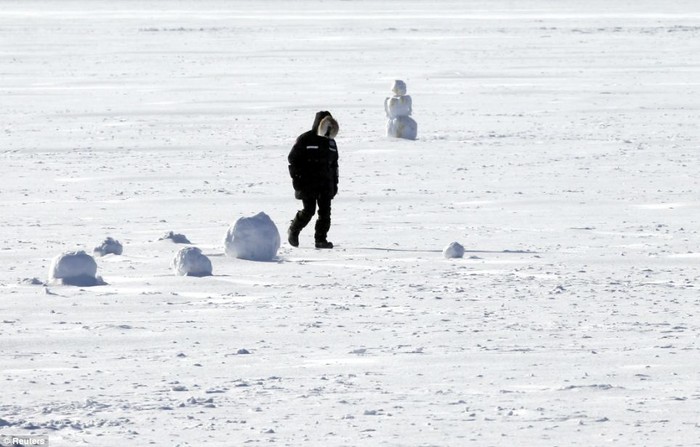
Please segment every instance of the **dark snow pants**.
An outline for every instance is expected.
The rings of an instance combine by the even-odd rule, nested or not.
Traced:
[[[326,241],[328,232],[331,225],[331,198],[323,195],[315,198],[307,198],[303,199],[303,209],[298,211],[292,223],[292,228],[298,232],[302,230],[312,219],[316,210],[316,206],[318,203],[318,217],[315,226],[315,241]]]

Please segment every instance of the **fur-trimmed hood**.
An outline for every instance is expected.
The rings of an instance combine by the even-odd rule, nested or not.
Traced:
[[[333,139],[337,136],[339,130],[339,126],[336,120],[329,114],[320,121],[317,131],[318,135],[326,138]]]
[[[315,135],[318,131],[318,130],[321,120],[327,116],[331,116],[331,113],[328,111],[320,111],[316,113],[313,124],[311,129]]]

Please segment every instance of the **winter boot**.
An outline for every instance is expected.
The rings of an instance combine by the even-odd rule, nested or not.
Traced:
[[[327,235],[330,228],[331,221],[330,218],[330,211],[319,208],[319,215],[315,225],[315,232],[314,236],[316,248],[327,249],[333,248],[333,244],[327,241]]]
[[[292,221],[292,226],[291,224],[288,230],[288,241],[290,245],[294,247],[298,247],[299,245],[299,236],[301,229],[297,227],[294,226],[294,221]]]
[[[304,208],[298,211],[290,224],[288,231],[288,243],[294,247],[299,247],[299,235],[303,228],[309,223],[313,216],[315,211],[315,200],[304,200]]]
[[[333,243],[326,240],[317,240],[315,243],[315,247],[318,249],[332,249],[333,247]]]

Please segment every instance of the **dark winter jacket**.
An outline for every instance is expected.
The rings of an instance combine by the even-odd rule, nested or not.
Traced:
[[[338,125],[329,112],[323,111],[317,113],[311,130],[300,135],[288,156],[290,174],[292,178],[295,195],[298,199],[315,198],[322,196],[333,197],[337,194],[338,182],[338,152],[334,138],[338,131]]]

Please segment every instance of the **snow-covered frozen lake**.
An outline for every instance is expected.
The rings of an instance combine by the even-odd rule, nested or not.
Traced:
[[[0,10],[0,435],[48,435],[52,446],[236,446],[241,445],[328,446],[699,446],[700,430],[700,3],[693,1],[340,1],[1,1]],[[300,204],[293,196],[286,157],[297,135],[310,128],[317,110],[330,110],[339,121],[340,193],[333,203],[332,250],[315,251],[311,226],[302,232],[300,249],[283,242],[275,262],[253,262],[225,257],[223,241],[231,223],[264,210],[283,233]],[[123,243],[123,255],[97,257],[98,273],[108,285],[87,288],[46,285],[51,260],[63,251],[91,250],[109,236]],[[418,127],[418,141],[386,139],[383,103],[395,78],[406,81]],[[169,265],[181,245],[160,239],[168,230],[184,234],[212,260],[214,277],[177,277]],[[467,249],[463,259],[444,259],[442,249],[455,240]]]

